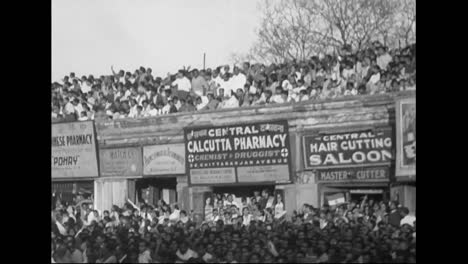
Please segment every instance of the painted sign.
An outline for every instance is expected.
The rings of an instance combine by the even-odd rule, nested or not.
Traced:
[[[140,148],[118,148],[116,149],[103,149],[99,151],[100,159],[100,166],[101,176],[142,176],[142,152]]]
[[[143,175],[160,175],[185,174],[185,151],[184,144],[167,144],[165,145],[159,145],[147,146],[143,147]]]
[[[374,182],[389,181],[389,167],[383,167],[365,167],[353,168],[333,169],[329,169],[317,170],[317,182],[353,182],[357,181],[358,182],[369,181]]]
[[[305,161],[305,165],[306,169],[311,169],[337,167],[349,167],[381,165],[389,165],[394,158],[392,147],[392,129],[385,129],[376,131],[369,130],[345,133],[339,133],[323,134],[308,136],[304,136],[303,140],[304,144],[303,148]]]
[[[290,182],[290,153],[288,124],[286,120],[265,122],[249,124],[233,125],[210,127],[203,127],[185,128],[184,132],[187,164],[190,185],[208,185],[254,183],[262,182],[283,183]]]
[[[91,120],[86,122],[79,122],[52,124],[52,136],[51,140],[52,150],[51,160],[52,168],[52,178],[94,177],[98,177],[98,168],[96,150],[96,142],[93,123]]]
[[[407,99],[403,99],[397,102],[396,109],[397,147],[396,170],[397,181],[399,176],[410,176],[415,178],[416,172],[416,103],[414,98]]]

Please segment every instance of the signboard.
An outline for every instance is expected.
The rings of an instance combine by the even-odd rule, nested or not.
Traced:
[[[369,130],[345,133],[318,134],[320,135],[304,136],[303,141],[304,159],[305,169],[312,169],[336,167],[336,168],[369,166],[380,165],[389,165],[394,158],[392,147],[392,129],[387,129],[375,131]]]
[[[317,170],[317,182],[328,182],[332,183],[341,182],[360,182],[367,181],[374,182],[389,181],[389,167],[361,167],[357,168],[330,169]]]
[[[189,173],[189,185],[209,185],[255,183],[263,182],[278,183],[290,183],[290,153],[288,124],[286,120],[265,122],[249,124],[208,127],[185,128],[184,133],[187,162],[186,166]]]
[[[396,172],[395,172],[397,180],[402,176],[414,176],[415,180],[416,170],[416,105],[415,98],[408,98],[397,101],[396,110],[397,147],[396,168]]]
[[[92,177],[98,177],[98,170],[96,150],[96,142],[93,124],[92,120],[85,122],[79,122],[52,124],[52,136],[51,140],[52,148],[51,162],[52,166],[52,178]]]
[[[143,175],[160,175],[185,174],[185,151],[184,144],[167,144],[165,145],[161,145],[147,146],[143,147]]]
[[[101,176],[142,176],[142,153],[140,148],[118,148],[116,149],[103,149],[99,151],[100,159],[100,166]]]

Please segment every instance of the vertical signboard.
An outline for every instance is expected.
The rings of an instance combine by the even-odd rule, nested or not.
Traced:
[[[279,121],[263,122],[248,124],[233,125],[210,127],[202,127],[184,128],[184,134],[186,151],[187,169],[190,185],[214,185],[260,183],[287,183],[291,182],[290,173],[290,145],[287,119]]]
[[[52,124],[52,141],[51,139],[52,151],[51,161],[52,167],[52,178],[65,178],[88,177],[98,177],[98,165],[96,151],[96,142],[93,123],[92,121],[87,121],[85,122],[79,122]]]
[[[416,173],[416,105],[415,98],[405,98],[407,99],[402,99],[396,102],[396,116],[397,142],[396,175],[397,180],[403,176],[412,177],[415,179]]]

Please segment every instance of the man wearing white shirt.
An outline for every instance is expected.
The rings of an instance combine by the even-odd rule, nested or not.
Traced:
[[[280,87],[278,87],[277,86],[275,95],[272,96],[270,100],[270,103],[285,103],[286,101],[286,99],[284,97],[285,94],[287,99],[287,97],[288,92],[286,91],[282,91],[284,90]]]
[[[246,76],[242,73],[240,71],[238,67],[236,67],[238,66],[234,67],[234,74],[231,79],[232,88],[236,89],[236,90],[240,88],[243,89],[246,82]]]
[[[86,80],[82,82],[81,87],[81,91],[86,94],[92,90],[91,87],[91,83],[87,80]]]
[[[70,115],[70,114],[74,114],[75,112],[75,108],[73,104],[71,103],[69,98],[65,98],[65,114]],[[70,99],[73,100],[73,99],[74,98]]]
[[[222,109],[235,108],[239,107],[239,102],[235,93],[232,93],[229,99],[225,101],[223,101],[222,105],[221,103],[221,107]]]
[[[128,117],[132,118],[136,117],[137,111],[137,107],[138,105],[136,100],[135,99],[131,99],[130,102],[130,109]]]
[[[235,90],[234,88],[233,90],[232,82],[230,78],[229,77],[229,73],[227,73],[222,77],[224,77],[220,87],[221,88],[224,90],[224,97],[231,97],[231,91]]]
[[[379,55],[376,60],[377,64],[382,70],[386,70],[388,65],[392,60],[392,57],[386,52],[384,47],[379,47],[378,51]]]
[[[221,85],[223,81],[223,79],[222,79],[220,74],[218,70],[214,69],[216,70],[213,70],[212,77],[213,81],[217,84],[216,85],[222,86]]]
[[[191,84],[188,78],[185,77],[182,70],[179,70],[178,75],[177,73],[177,78],[172,84],[172,86],[177,86],[178,96],[180,98],[185,100],[189,94],[191,90]]]
[[[403,217],[400,222],[400,226],[404,226],[402,225],[407,224],[411,226],[412,227],[414,227],[414,222],[416,221],[416,217],[409,214],[409,212],[408,208],[404,207],[402,208],[401,209],[401,214]]]

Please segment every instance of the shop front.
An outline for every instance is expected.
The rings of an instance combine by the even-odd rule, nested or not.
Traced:
[[[187,182],[185,172],[185,151],[184,144],[166,144],[162,145],[143,146],[143,178],[137,179],[135,183],[136,197],[137,200],[152,205],[157,205],[159,200],[163,200],[169,204],[177,204],[182,208],[188,208],[188,200],[183,198],[188,196]]]
[[[277,121],[250,123],[219,126],[189,127],[184,129],[184,133],[188,178],[188,182],[192,192],[192,207],[195,213],[205,217],[205,209],[212,206],[217,199],[222,196],[232,196],[234,203],[241,204],[243,199],[247,201],[256,195],[260,195],[265,189],[273,198],[276,192],[284,196],[282,185],[291,183],[291,154],[287,119]]]
[[[396,102],[396,137],[397,141],[396,170],[396,182],[392,187],[392,195],[396,197],[399,201],[402,204],[409,209],[411,213],[415,213],[416,209],[416,106],[415,97],[401,99]]]
[[[142,149],[139,147],[131,147],[127,148],[121,148],[101,149],[99,152],[101,177],[95,180],[96,198],[96,207],[100,210],[110,210],[112,205],[123,206],[128,199],[134,203],[136,202],[135,193],[135,181],[142,177],[143,172],[142,165]]]
[[[52,189],[52,208],[56,205],[57,201],[68,204],[74,204],[84,199],[94,200],[94,179],[99,175],[96,151],[96,141],[94,128],[94,124],[91,120],[90,122],[76,122],[52,124],[52,134],[51,143],[52,147],[51,164],[52,169],[51,173]]]
[[[352,201],[361,201],[364,196],[375,201],[387,201],[390,197],[391,165],[394,159],[392,139],[392,129],[388,127],[362,128],[350,128],[345,132],[337,132],[319,131],[303,137],[304,160],[305,168],[312,172],[318,185],[319,204],[326,204],[330,205]]]

